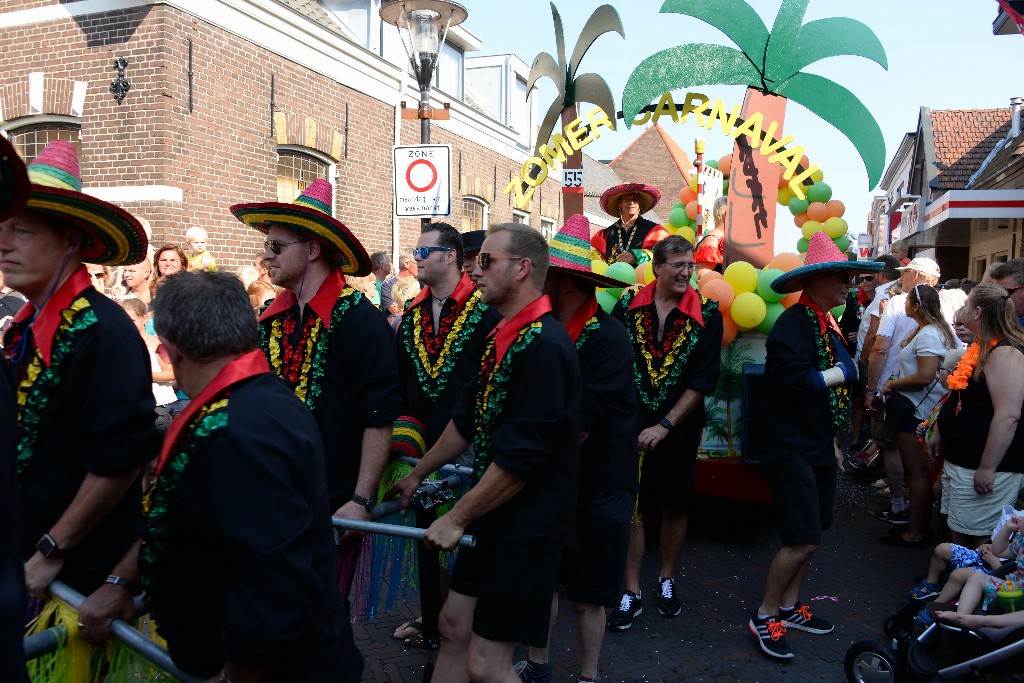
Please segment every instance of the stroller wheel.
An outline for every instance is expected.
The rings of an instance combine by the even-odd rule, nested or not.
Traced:
[[[844,661],[844,665],[847,679],[850,683],[894,683],[901,678],[897,674],[897,662],[896,657],[889,643],[881,640],[868,640],[856,643],[848,650]]]

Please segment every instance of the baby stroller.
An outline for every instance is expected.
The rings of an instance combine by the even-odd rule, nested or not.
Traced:
[[[858,641],[847,650],[844,663],[847,680],[853,683],[904,683],[924,681],[961,680],[1024,682],[1024,623],[1009,627],[968,629],[936,622],[929,625],[917,638],[913,637],[915,626],[914,618],[921,609],[921,602],[912,601],[905,604],[882,624],[886,639]],[[992,574],[999,575],[1015,570],[1017,564],[1010,562]],[[991,675],[1003,675],[1002,679],[992,679]]]

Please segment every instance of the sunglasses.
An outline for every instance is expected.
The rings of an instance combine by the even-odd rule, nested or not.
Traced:
[[[426,247],[417,247],[412,250],[412,254],[415,259],[422,260],[427,259],[432,252],[441,251],[452,251],[452,247],[440,246],[430,246]]]
[[[874,276],[861,276],[861,281],[864,282],[869,282],[874,281]]]
[[[480,269],[485,271],[491,266],[491,261],[498,257],[507,258],[511,260],[525,258],[525,257],[515,255],[483,252],[478,255],[477,264],[480,268]]]
[[[1019,285],[1014,287],[1005,287],[1008,296],[1012,295],[1019,290],[1024,289],[1024,285]]]
[[[268,239],[264,241],[264,249],[269,250],[276,255],[281,255],[283,247],[299,243],[309,242],[309,239],[303,239],[290,242],[281,242],[277,240]]]

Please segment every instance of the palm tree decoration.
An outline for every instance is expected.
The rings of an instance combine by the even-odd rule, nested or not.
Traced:
[[[751,345],[736,340],[726,347],[722,355],[718,383],[714,392],[705,398],[705,406],[708,414],[705,430],[705,436],[715,441],[725,444],[727,449],[727,455],[733,455],[736,451],[735,445],[740,436],[740,429],[735,423],[733,413],[733,403],[742,397],[743,377],[743,369],[745,365],[755,363],[754,357],[750,355]]]
[[[879,126],[868,110],[854,94],[833,81],[801,70],[814,63],[830,57],[848,55],[865,57],[888,69],[885,51],[876,35],[864,23],[848,18],[828,18],[802,23],[809,0],[783,0],[770,33],[756,11],[744,0],[665,0],[660,12],[689,15],[712,25],[727,35],[740,49],[705,43],[680,45],[660,52],[642,61],[631,74],[624,89],[622,107],[625,121],[629,127],[640,110],[666,91],[687,88],[695,85],[726,84],[744,85],[762,95],[777,95],[799,103],[835,127],[849,139],[861,156],[868,174],[870,188],[877,184],[884,168],[885,154],[884,140]]]
[[[624,30],[617,11],[611,5],[602,5],[592,13],[583,28],[572,53],[571,60],[567,62],[562,21],[555,5],[551,2],[551,9],[555,31],[557,60],[548,53],[541,52],[534,58],[525,91],[530,91],[539,78],[548,77],[553,81],[557,89],[556,97],[547,110],[539,129],[536,144],[537,155],[540,156],[540,146],[548,143],[556,121],[561,113],[563,128],[577,116],[577,106],[579,102],[590,102],[599,106],[606,112],[614,124],[614,100],[609,87],[602,77],[594,73],[576,74],[583,57],[599,36],[613,31],[624,38]],[[583,212],[583,194],[565,194],[565,217]],[[568,157],[562,166],[567,169],[582,169],[582,154],[575,154]]]

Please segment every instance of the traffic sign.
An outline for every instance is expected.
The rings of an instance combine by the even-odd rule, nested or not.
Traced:
[[[395,214],[401,217],[426,217],[447,216],[451,215],[451,145],[402,145],[393,147]]]

